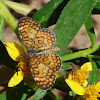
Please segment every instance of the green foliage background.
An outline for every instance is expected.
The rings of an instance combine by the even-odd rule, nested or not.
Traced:
[[[52,0],[44,6],[32,16],[32,19],[37,21],[40,23],[42,28],[45,28],[55,24],[55,27],[53,31],[56,37],[56,42],[55,46],[59,47],[62,49],[61,50],[57,52],[61,57],[62,61],[62,65],[61,69],[63,70],[67,70],[72,69],[71,63],[72,64],[74,64],[81,65],[87,61],[93,62],[92,63],[93,67],[93,71],[89,74],[88,84],[93,84],[94,82],[97,83],[98,81],[98,68],[100,65],[100,61],[97,59],[100,59],[100,55],[99,53],[100,49],[100,45],[95,46],[95,43],[96,39],[93,24],[91,17],[91,15],[96,14],[100,14],[100,0]],[[25,100],[31,96],[34,95],[33,98],[33,100],[38,100],[42,98],[44,98],[44,100],[59,100],[59,98],[50,91],[54,88],[58,89],[64,92],[66,92],[70,91],[70,90],[65,82],[64,75],[63,75],[57,79],[54,86],[51,88],[50,89],[50,90],[44,91],[38,88],[35,90],[33,90],[22,83],[17,86],[13,88],[8,88],[7,91],[6,91],[1,94],[0,95],[0,99],[3,100]],[[17,23],[15,19],[11,14],[8,9],[7,6],[12,8],[13,9],[17,12],[21,13],[21,11],[16,7],[20,5],[19,3],[15,3],[11,1],[7,0],[0,0],[0,41],[1,39],[0,46],[0,64],[6,65],[8,67],[14,70],[16,69],[17,63],[18,62],[14,62],[9,56],[2,41],[4,33],[4,20],[8,23],[19,39],[19,37],[17,27]],[[86,48],[88,49],[74,51],[66,52],[66,49],[84,23],[86,30],[91,42],[91,44],[90,48]],[[26,6],[23,4],[20,6],[24,9],[21,10],[28,8],[26,9],[33,9],[28,6]],[[11,5],[13,4],[16,8],[15,8]],[[70,96],[74,96],[74,93],[73,95]],[[12,95],[13,93],[13,97]]]

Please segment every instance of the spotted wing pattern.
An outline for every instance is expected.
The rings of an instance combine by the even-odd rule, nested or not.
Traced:
[[[53,46],[55,43],[55,37],[52,31],[46,28],[41,29],[40,24],[37,22],[28,17],[23,17],[25,18],[21,18],[18,23],[19,34],[21,39],[25,46],[28,52],[32,51],[33,49],[34,53],[33,56],[28,55],[29,59],[29,65],[31,69],[34,79],[39,87],[40,88],[43,90],[49,89],[54,83],[55,79],[55,72],[59,70],[61,66],[61,60],[58,54],[56,54],[49,51],[56,51],[61,49],[57,47],[53,47]]]
[[[34,39],[33,45],[32,43],[33,48],[36,47],[43,49],[44,48],[48,48],[52,47],[55,43],[55,37],[52,31],[46,28],[42,29],[39,31]]]
[[[55,71],[58,71],[61,66],[61,60],[58,54],[50,52],[46,53],[42,53],[36,56],[38,59],[51,69]]]
[[[40,29],[40,24],[37,22],[28,17],[25,17],[21,18],[18,22],[18,28],[20,37],[27,50],[29,50],[31,48],[33,40],[34,40],[35,36],[38,32]]]
[[[39,58],[33,58],[35,57],[31,58],[30,59],[30,65],[33,75],[34,79],[36,82],[39,88],[41,88],[43,90],[49,89],[54,83],[55,78],[55,74],[54,70],[53,70],[48,66],[46,65],[42,62],[37,59]]]

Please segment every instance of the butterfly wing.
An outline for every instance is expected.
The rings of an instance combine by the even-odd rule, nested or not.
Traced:
[[[35,36],[34,41],[32,47],[35,48],[33,47],[40,49],[38,48],[45,49],[43,48],[48,48],[52,47],[55,43],[55,37],[52,31],[47,28],[43,28],[45,29],[42,29],[39,31],[38,32],[36,35],[36,38]]]
[[[48,66],[39,60],[40,59],[35,58],[31,57],[33,58],[30,58],[30,65],[34,79],[40,89],[41,87],[42,90],[46,90],[50,88],[54,83],[55,78],[55,74],[54,69],[53,71],[50,67],[49,69],[49,66]]]
[[[35,47],[36,53],[37,54],[33,56],[35,57],[29,57],[29,64],[31,65],[29,65],[32,71],[32,72],[34,79],[39,87],[40,88],[43,90],[49,89],[54,83],[55,79],[55,71],[59,70],[59,69],[61,66],[61,62],[60,58],[57,54],[53,53],[50,53],[49,51],[49,47],[51,51],[53,50],[60,49],[58,48],[53,48],[53,46],[55,43],[55,37],[52,31],[46,28],[42,29],[40,29],[40,25],[39,23],[35,21],[30,18],[26,17],[22,18],[21,18],[18,23],[19,34],[21,39],[27,50],[33,50]],[[48,49],[48,53],[47,53],[42,49]],[[42,50],[43,52],[41,53],[37,52],[37,51],[41,50],[40,51]],[[44,51],[45,53],[43,53]]]
[[[18,28],[20,37],[23,43],[27,50],[31,49],[32,43],[36,35],[40,29],[40,24],[36,21],[35,21],[28,17],[24,17],[20,19],[19,18],[18,24]]]
[[[39,60],[40,61],[42,62],[50,68],[55,71],[55,72],[59,70],[61,66],[61,59],[59,55],[55,53],[49,52],[45,53],[47,52],[43,53],[42,53],[36,56]]]

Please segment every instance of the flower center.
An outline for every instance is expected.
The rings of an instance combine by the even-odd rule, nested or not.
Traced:
[[[18,63],[18,65],[22,70],[25,74],[26,73],[30,71],[27,65],[27,62],[23,61],[22,61]]]
[[[87,80],[88,76],[88,73],[85,72],[81,70],[76,70],[78,71],[72,72],[72,80],[73,80],[80,84],[80,85],[84,85]]]
[[[100,95],[98,91],[96,90],[96,86],[94,85],[88,85],[85,90],[85,96],[86,100],[98,100],[100,99],[96,99],[100,97]]]

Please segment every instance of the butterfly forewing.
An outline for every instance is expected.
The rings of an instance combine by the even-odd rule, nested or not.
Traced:
[[[18,28],[20,37],[27,50],[31,49],[32,43],[36,35],[40,29],[40,24],[36,21],[35,21],[28,17],[23,17],[25,18],[21,18],[18,22]]]
[[[36,47],[41,48],[41,49],[45,47],[48,48],[52,47],[55,43],[55,37],[52,31],[46,28],[42,29],[39,31],[34,39],[33,45],[32,43],[33,48]]]

